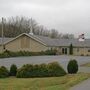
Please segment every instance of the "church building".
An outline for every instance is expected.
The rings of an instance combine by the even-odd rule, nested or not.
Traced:
[[[0,38],[0,52],[5,51],[3,50],[8,50],[13,52],[22,51],[38,52],[49,50],[54,49],[52,50],[57,50],[58,54],[63,55],[70,55],[70,45],[72,45],[73,49],[72,47],[73,52],[72,50],[73,53],[71,54],[76,55],[82,55],[89,56],[90,54],[90,39],[86,39],[83,41],[84,40],[74,39],[53,39],[49,37],[42,36],[30,34],[24,33],[22,34],[21,34],[18,36],[14,38],[3,38],[3,45],[2,42],[2,38]]]

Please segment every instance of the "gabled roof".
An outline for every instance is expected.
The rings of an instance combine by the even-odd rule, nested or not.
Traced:
[[[25,33],[23,33],[14,38],[4,38],[3,43],[6,44],[15,40],[23,35],[25,35],[31,38],[44,45],[46,45],[46,44],[42,42],[44,41],[42,41],[37,37],[36,36]],[[2,37],[0,41],[1,43],[0,44],[2,44]]]
[[[18,36],[14,38],[4,38],[4,44],[6,44],[14,40],[23,35],[25,35],[33,39],[42,44],[46,46],[66,46],[64,47],[69,46],[70,46],[71,42],[72,43],[74,47],[90,47],[90,39],[87,39],[83,42],[78,41],[78,39],[53,39],[49,37],[41,36],[37,35],[33,35],[24,33],[22,34],[21,34]],[[1,45],[2,41],[1,39],[3,38],[0,38],[0,43]]]

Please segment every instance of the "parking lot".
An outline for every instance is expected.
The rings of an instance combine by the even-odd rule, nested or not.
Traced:
[[[11,64],[15,64],[19,67],[20,67],[24,64],[34,64],[47,63],[55,61],[58,61],[62,67],[66,70],[68,62],[70,59],[76,59],[78,62],[79,66],[82,64],[84,64],[88,62],[90,62],[90,57],[88,56],[71,56],[60,55],[56,56],[36,56],[22,57],[8,58],[6,58],[0,59],[0,66],[5,66],[9,68]],[[79,72],[90,72],[90,68],[80,67],[79,68]]]

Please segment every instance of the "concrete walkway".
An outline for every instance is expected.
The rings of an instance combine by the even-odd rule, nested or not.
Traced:
[[[90,90],[90,79],[89,79],[87,80],[86,80],[83,82],[71,88],[70,90]]]

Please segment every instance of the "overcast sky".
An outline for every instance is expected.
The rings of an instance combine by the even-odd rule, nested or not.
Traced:
[[[64,33],[72,33],[76,35],[78,35],[82,33],[85,33],[86,37],[89,37],[90,39],[90,0],[0,0],[0,16],[2,17],[19,16],[24,16],[28,17],[32,18],[31,17],[36,20],[39,24],[43,25],[48,28],[50,29],[53,28],[57,29],[59,32]]]

